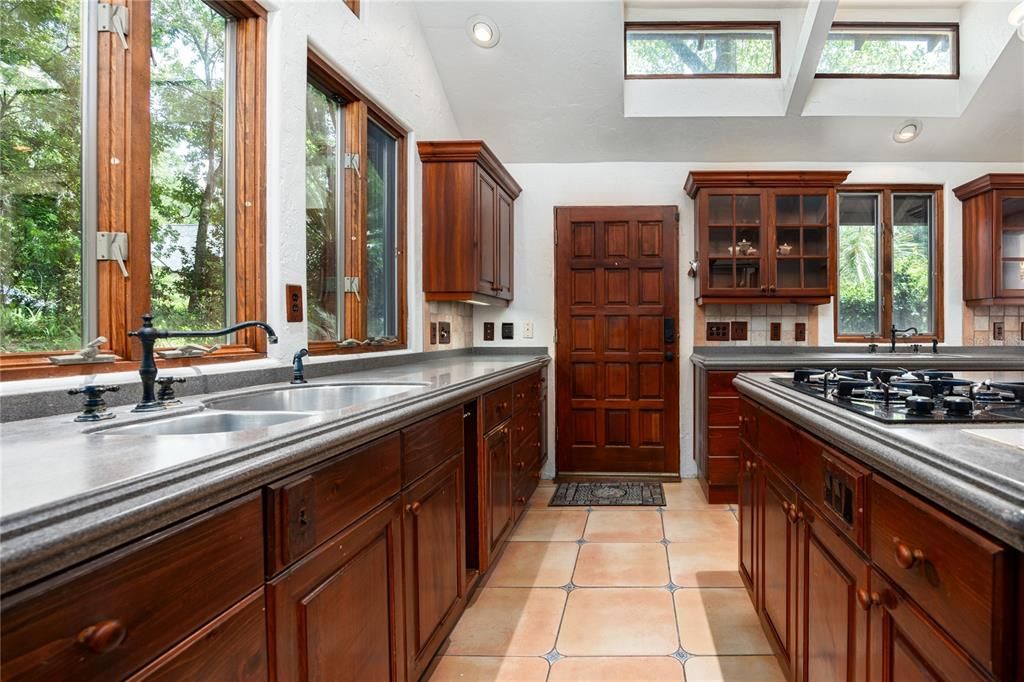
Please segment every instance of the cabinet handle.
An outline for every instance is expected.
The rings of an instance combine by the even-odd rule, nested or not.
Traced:
[[[536,441],[534,444],[534,447],[540,448],[541,447],[541,443],[540,441]]]
[[[515,395],[516,399],[524,399],[526,396],[526,394],[524,393],[516,393]]]
[[[791,523],[795,523],[802,515],[798,514],[796,506],[791,504],[789,508],[788,514],[788,518]]]
[[[895,557],[899,566],[910,571],[917,563],[924,561],[925,556],[922,550],[918,549],[913,549],[897,539],[893,539],[896,545],[895,552]]]
[[[499,410],[503,410],[507,408],[508,404],[507,402],[501,402],[497,405]]]
[[[77,642],[98,655],[112,652],[120,646],[126,637],[127,629],[119,620],[106,620],[84,628],[77,636]]]
[[[521,461],[517,463],[517,469],[522,470],[525,468],[525,461]]]
[[[516,503],[520,505],[525,505],[526,501],[525,497],[519,496],[521,497],[516,498]]]
[[[537,479],[535,480],[540,480],[540,473],[539,471],[532,473],[532,478]]]
[[[874,606],[881,604],[881,597],[879,593],[875,592],[869,593],[865,588],[859,588],[856,592],[857,601],[863,610],[869,610]]]
[[[418,501],[416,501],[411,504],[406,506],[406,510],[414,515],[418,515],[422,507],[421,503]]]
[[[745,467],[747,471],[751,471],[753,467],[752,466],[752,462],[748,460],[748,461],[745,462]]]

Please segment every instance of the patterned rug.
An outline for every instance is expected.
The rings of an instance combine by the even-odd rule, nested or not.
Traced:
[[[575,482],[558,484],[556,491],[550,501],[548,506],[665,506],[663,486],[660,482],[636,482],[604,481],[588,483]]]

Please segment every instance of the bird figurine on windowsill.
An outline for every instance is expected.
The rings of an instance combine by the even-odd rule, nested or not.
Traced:
[[[93,364],[110,363],[115,361],[117,356],[112,353],[102,353],[100,347],[109,340],[103,336],[99,336],[90,342],[83,348],[75,353],[67,355],[51,356],[47,359],[53,364],[60,365]]]

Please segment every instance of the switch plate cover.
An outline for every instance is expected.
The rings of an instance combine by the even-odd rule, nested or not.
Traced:
[[[494,341],[495,337],[495,326],[493,322],[484,322],[483,329],[483,341]]]
[[[525,339],[532,339],[534,335],[534,323],[530,322],[523,323],[522,337]]]
[[[286,284],[286,320],[290,323],[303,321],[303,301],[302,286],[297,284]]]
[[[438,324],[435,322],[431,322],[430,325],[429,336],[431,345],[436,345],[438,338]]]
[[[514,327],[513,323],[507,322],[501,323],[501,338],[504,340],[510,340],[514,338]]]
[[[992,336],[992,340],[996,341],[1000,341],[1004,340],[1005,336],[1004,329],[1005,329],[1003,321],[994,321],[993,324]]]
[[[748,323],[745,321],[731,321],[731,339],[735,341],[741,341],[748,340]]]
[[[781,341],[781,322],[771,322],[770,325],[770,337],[769,337],[771,341]]]
[[[795,341],[800,342],[806,341],[806,323],[797,322],[794,329]]]
[[[438,322],[438,343],[447,345],[451,343],[451,322]]]
[[[730,324],[727,322],[707,322],[706,327],[706,340],[711,341],[726,341],[730,340]]]

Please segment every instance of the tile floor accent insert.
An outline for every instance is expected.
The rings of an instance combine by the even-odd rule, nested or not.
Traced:
[[[737,522],[728,505],[706,505],[696,480],[664,484],[666,503],[663,514],[648,506],[645,510],[602,508],[553,511],[545,505],[555,488],[545,481],[527,504],[527,512],[505,550],[455,628],[432,673],[431,680],[553,682],[579,681],[782,682],[781,670],[774,658],[737,571]]]

